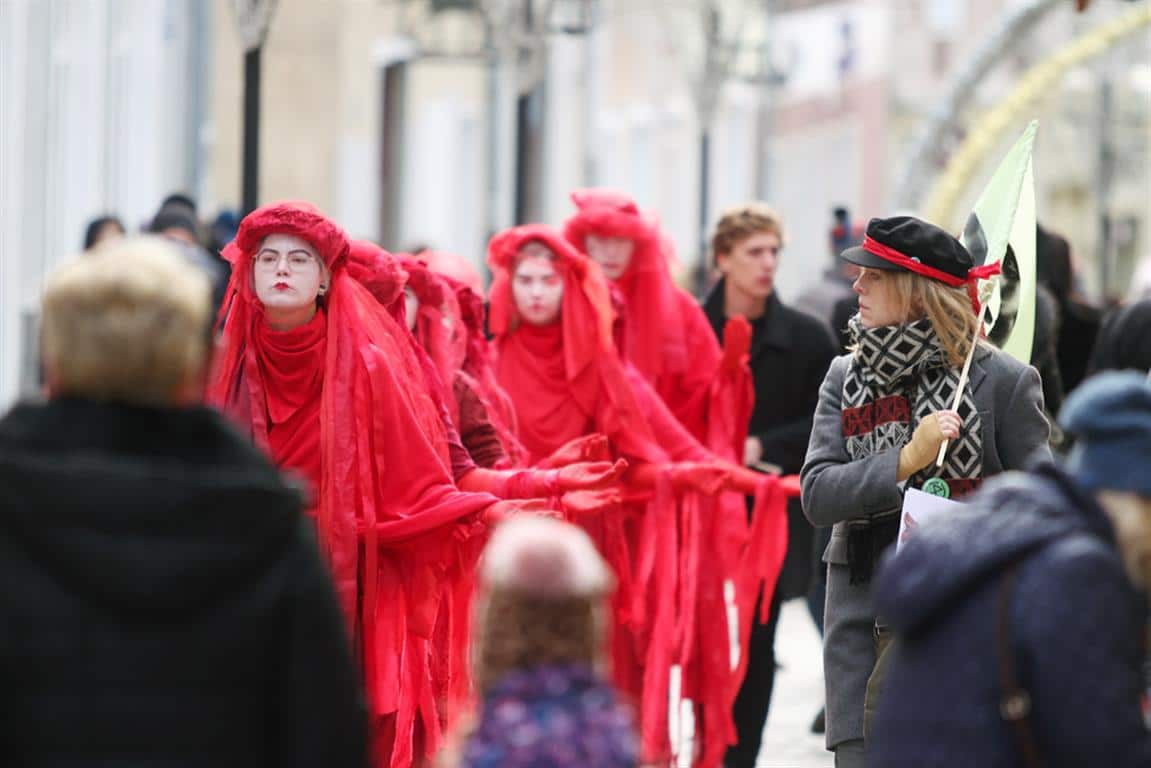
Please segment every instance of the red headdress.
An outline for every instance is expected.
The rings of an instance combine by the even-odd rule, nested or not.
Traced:
[[[273,447],[281,398],[307,417],[291,437],[319,454],[304,467],[317,491],[314,506],[320,545],[330,564],[337,592],[351,625],[358,628],[372,717],[394,716],[395,740],[390,750],[394,767],[412,763],[413,734],[422,728],[428,748],[435,748],[439,729],[434,692],[426,670],[429,640],[438,604],[438,584],[463,531],[479,530],[478,514],[496,501],[485,494],[461,494],[452,486],[443,438],[443,421],[422,385],[422,371],[403,330],[365,287],[348,275],[349,242],[341,229],[307,203],[284,202],[261,207],[243,219],[236,240],[223,252],[234,268],[219,321],[222,349],[208,390],[208,401],[226,410],[265,447]],[[322,308],[306,329],[318,328],[320,354],[308,355],[306,375],[277,361],[268,348],[269,332],[252,285],[252,260],[264,238],[271,234],[292,234],[310,243],[331,273]],[[303,379],[319,393],[302,399],[291,390]]]
[[[425,262],[431,270],[466,286],[477,295],[483,296],[484,281],[480,273],[474,265],[458,254],[440,251],[428,250],[417,253],[416,257]]]
[[[517,408],[521,439],[535,462],[546,456],[569,440],[595,430],[606,434],[619,451],[634,458],[659,462],[666,457],[654,440],[631,389],[613,344],[610,292],[600,270],[550,228],[542,225],[525,225],[496,234],[489,246],[489,264],[493,271],[489,310],[489,329],[495,337],[498,352],[497,377]],[[543,244],[555,255],[555,265],[564,282],[564,293],[560,321],[547,327],[522,324],[512,296],[511,280],[520,248],[535,240]]]

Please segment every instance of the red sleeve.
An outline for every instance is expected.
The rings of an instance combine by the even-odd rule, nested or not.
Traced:
[[[629,364],[625,364],[625,373],[643,413],[657,442],[673,461],[713,461],[716,457],[695,439],[692,435],[676,418],[651,385]]]
[[[691,296],[682,291],[676,290],[676,310],[684,338],[665,352],[668,362],[655,385],[656,390],[679,422],[699,441],[706,441],[709,413],[712,409],[711,396],[712,381],[721,356],[721,350],[707,318]],[[684,359],[672,359],[675,355]]]

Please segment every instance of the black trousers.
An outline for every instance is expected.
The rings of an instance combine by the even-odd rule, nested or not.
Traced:
[[[728,748],[725,757],[725,768],[754,768],[756,758],[759,751],[771,700],[776,668],[774,645],[781,605],[781,596],[778,586],[772,599],[768,621],[763,624],[757,623],[752,627],[748,650],[749,656],[745,676],[734,705],[733,713],[739,743]],[[755,616],[759,615],[760,608],[757,603]]]

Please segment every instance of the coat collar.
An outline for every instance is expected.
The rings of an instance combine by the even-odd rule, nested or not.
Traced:
[[[764,316],[751,322],[753,329],[753,338],[749,356],[754,359],[768,348],[787,350],[793,346],[793,320],[786,306],[779,300],[777,291],[773,291],[767,302]],[[724,298],[725,278],[721,278],[714,286],[704,301],[704,311],[718,337],[722,340],[724,327],[728,318],[725,313]]]
[[[981,344],[976,350],[969,373],[969,380],[971,391],[973,395],[977,392],[987,376],[987,371],[985,365],[988,359],[992,354],[990,349]]]

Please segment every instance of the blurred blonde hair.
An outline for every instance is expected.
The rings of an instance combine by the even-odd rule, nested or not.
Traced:
[[[168,243],[157,237],[138,237],[106,244],[58,268],[48,279],[43,299],[42,346],[55,394],[151,405],[174,405],[182,386],[206,369],[210,349],[211,295],[208,277],[188,262]]]
[[[939,339],[940,346],[947,355],[949,364],[955,367],[962,367],[972,343],[979,318],[973,309],[965,286],[954,288],[943,283],[908,271],[887,271],[887,278],[893,281],[892,294],[900,309],[900,315],[907,322],[923,317],[928,317]]]
[[[711,242],[713,258],[723,254],[728,254],[740,242],[760,232],[768,232],[778,235],[782,246],[785,239],[785,235],[781,219],[774,209],[764,203],[754,202],[725,210],[716,226]]]
[[[544,664],[582,663],[594,668],[601,666],[605,627],[604,602],[612,587],[611,573],[586,533],[571,524],[543,518],[519,517],[500,524],[485,550],[481,573],[485,593],[478,605],[475,644],[476,685],[481,692],[489,689],[510,672]]]

